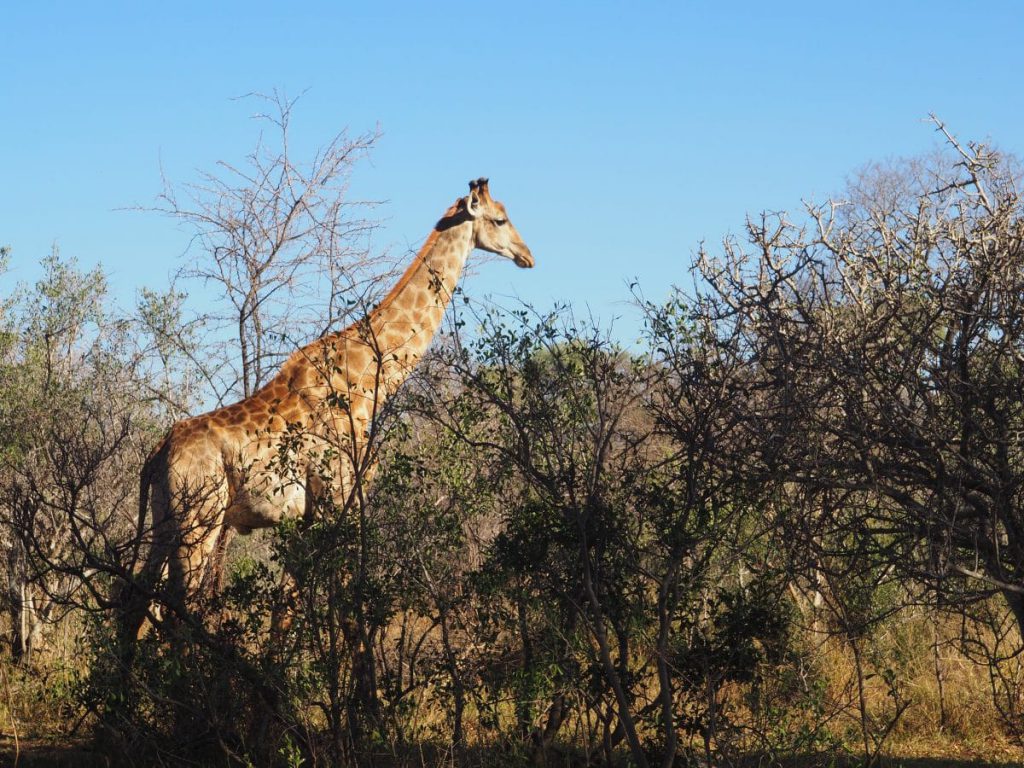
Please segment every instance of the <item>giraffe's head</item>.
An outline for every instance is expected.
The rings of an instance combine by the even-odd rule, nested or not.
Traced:
[[[510,221],[504,205],[490,197],[487,178],[481,178],[469,182],[470,193],[459,201],[457,208],[473,221],[474,235],[474,247],[512,259],[518,267],[529,268],[534,266],[534,260],[530,250]]]

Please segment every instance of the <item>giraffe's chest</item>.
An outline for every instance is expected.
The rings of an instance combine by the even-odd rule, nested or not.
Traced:
[[[225,512],[225,523],[245,532],[253,529],[273,526],[284,519],[303,515],[306,509],[308,496],[306,478],[307,470],[297,454],[286,447],[278,446],[276,450],[260,455],[238,453],[224,458],[229,492],[229,502]]]
[[[305,425],[300,429],[278,429],[261,432],[239,431],[221,444],[220,450],[227,481],[228,501],[225,511],[225,523],[243,532],[273,526],[283,519],[299,517],[308,513],[312,498],[327,494],[336,497],[344,496],[351,484],[348,480],[351,464],[348,458],[349,444],[337,426],[326,421],[316,424],[318,430]]]

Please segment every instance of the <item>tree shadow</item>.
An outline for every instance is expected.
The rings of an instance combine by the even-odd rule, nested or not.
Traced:
[[[21,741],[17,749],[13,737],[0,734],[0,766],[23,768],[107,768],[132,762],[124,756],[112,756],[96,751],[90,742],[84,740],[60,743],[37,740]],[[452,752],[435,744],[411,744],[396,754],[383,752],[363,755],[368,764],[384,768],[432,768],[452,765]],[[775,761],[765,756],[751,756],[748,760],[735,763],[740,768],[857,768],[865,764],[862,758],[832,753],[787,758]],[[878,768],[1020,768],[1021,762],[935,756],[931,757],[880,757],[875,764]],[[477,747],[466,750],[467,768],[512,766],[525,765],[524,755],[496,747]],[[582,768],[585,764],[580,754],[571,749],[557,750],[551,752],[544,764],[551,767]],[[628,758],[623,754],[620,766],[628,766]]]
[[[57,743],[36,739],[21,740],[17,744],[11,735],[3,734],[0,738],[0,766],[13,768],[109,768],[112,764],[110,758],[95,751],[88,740],[82,740]]]

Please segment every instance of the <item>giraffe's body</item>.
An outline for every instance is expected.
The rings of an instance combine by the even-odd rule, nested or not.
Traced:
[[[523,267],[534,266],[531,253],[507,218],[503,205],[490,198],[485,178],[470,184],[470,195],[457,201],[444,215],[396,286],[366,317],[346,329],[323,337],[292,354],[274,378],[246,400],[175,424],[145,464],[140,495],[140,528],[148,501],[152,509],[153,540],[143,571],[143,581],[152,587],[164,573],[168,580],[169,598],[186,607],[204,586],[217,578],[220,543],[228,529],[245,531],[274,525],[283,518],[305,515],[313,498],[320,493],[327,465],[335,476],[331,487],[339,504],[347,504],[364,474],[364,447],[376,413],[409,374],[431,343],[470,252],[477,247],[507,256]],[[137,632],[149,601],[139,596],[125,611],[126,632]]]

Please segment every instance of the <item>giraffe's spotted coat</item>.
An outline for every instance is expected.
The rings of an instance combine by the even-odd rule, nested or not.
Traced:
[[[436,333],[470,251],[475,247],[506,255],[520,266],[533,266],[532,254],[508,220],[504,207],[490,197],[486,179],[471,183],[471,193],[450,207],[396,285],[366,317],[338,333],[325,336],[293,353],[273,379],[246,400],[175,424],[147,462],[141,495],[142,515],[151,484],[154,538],[142,575],[152,584],[165,571],[171,588],[185,603],[220,576],[215,552],[223,552],[224,531],[231,527],[244,532],[274,524],[283,518],[307,513],[310,497],[322,492],[320,461],[329,447],[339,456],[334,463],[336,503],[344,505],[357,484],[355,467],[361,462],[373,417],[421,359]],[[122,629],[131,635],[141,624],[146,605],[139,602],[125,609]]]

